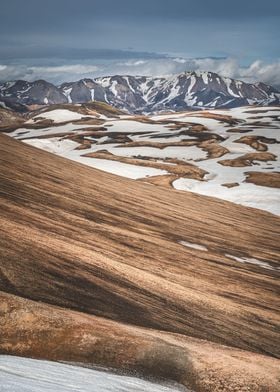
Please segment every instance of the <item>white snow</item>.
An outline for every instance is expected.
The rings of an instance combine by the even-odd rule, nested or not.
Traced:
[[[202,117],[206,112],[184,112],[152,116],[152,120],[171,120],[166,124],[158,124],[140,122],[135,120],[128,115],[123,116],[119,119],[106,119],[104,124],[109,134],[118,132],[128,134],[131,141],[171,143],[195,138],[194,136],[180,135],[180,131],[170,129],[172,122],[176,121],[203,124],[212,132],[226,139],[218,144],[230,150],[225,156],[215,159],[207,159],[207,153],[197,146],[170,146],[162,149],[144,146],[127,147],[123,144],[114,142],[101,144],[106,141],[111,141],[107,135],[97,140],[89,137],[92,142],[91,147],[85,150],[75,150],[78,144],[68,140],[61,140],[54,135],[65,132],[82,133],[82,128],[93,127],[84,125],[78,126],[73,123],[58,125],[43,129],[31,130],[24,128],[20,128],[8,135],[20,139],[33,138],[25,141],[33,145],[96,168],[119,175],[136,179],[148,176],[168,174],[166,171],[151,168],[139,167],[129,164],[101,159],[81,157],[86,153],[95,152],[105,149],[112,154],[127,157],[134,157],[141,156],[153,158],[161,162],[166,158],[175,158],[187,161],[194,164],[209,173],[202,181],[180,178],[173,182],[173,186],[177,189],[184,190],[219,198],[247,206],[263,209],[280,216],[280,189],[260,186],[244,182],[246,177],[245,172],[256,171],[269,173],[271,171],[280,171],[280,144],[267,144],[269,152],[277,156],[277,160],[269,162],[257,162],[253,166],[241,167],[222,166],[218,161],[237,158],[247,153],[256,152],[250,145],[235,142],[242,136],[248,133],[234,133],[228,132],[233,126],[219,120]],[[270,116],[280,115],[280,109],[276,107],[245,107],[228,110],[209,110],[210,113],[229,115],[243,121],[235,127],[253,130],[247,135],[263,136],[280,141],[280,121],[273,120]],[[261,121],[269,122],[273,127],[265,125],[256,128],[246,124],[254,121],[249,117],[256,117]],[[222,184],[239,183],[237,187],[227,188]],[[56,110],[48,113],[55,118],[59,118]],[[81,115],[66,110],[67,116],[71,113],[81,118]],[[49,139],[38,139],[38,137],[51,135]],[[253,110],[261,113],[249,113]],[[145,134],[137,135],[138,131]],[[162,82],[159,78],[158,83]]]
[[[201,75],[204,83],[207,84],[208,84],[209,80],[208,82],[208,73],[206,72],[202,72]]]
[[[79,145],[80,144],[70,140],[62,140],[58,138],[53,138],[49,139],[33,139],[25,140],[25,143],[52,153],[63,155],[74,149],[79,146]]]
[[[199,148],[195,146],[184,147],[178,146],[169,146],[162,149],[151,147],[125,147],[111,148],[106,145],[105,147],[108,151],[112,152],[117,155],[126,156],[138,156],[136,155],[146,156],[154,158],[158,158],[162,159],[167,158],[176,158],[182,160],[189,161],[193,162],[197,160],[206,158],[206,153]]]
[[[65,88],[63,92],[64,94],[68,100],[69,103],[72,103],[71,95],[72,89],[72,87],[66,89]]]
[[[262,106],[264,107],[259,106],[253,107],[255,106],[247,106],[245,107],[239,107],[228,110],[215,109],[213,112],[218,114],[227,115],[241,119],[246,120],[250,117],[258,117],[263,118],[263,116],[266,116],[273,115],[271,116],[280,115],[280,108],[276,106],[268,106],[270,107]],[[255,111],[257,112],[261,112],[259,113],[251,113]]]
[[[130,164],[128,164],[116,161],[109,161],[111,160],[93,158],[83,157],[80,156],[79,152],[75,151],[66,152],[60,155],[65,157],[81,163],[110,173],[129,178],[134,179],[138,179],[146,177],[153,176],[168,174],[166,171],[152,168],[148,167],[142,167]]]
[[[125,79],[130,90],[134,93],[135,93],[135,90],[131,85],[128,77],[124,77],[124,79]]]
[[[202,116],[200,111],[199,111],[192,114],[188,113],[184,113],[168,114],[152,116],[152,119],[157,120],[167,120],[185,122],[196,123],[204,125],[209,128],[209,130],[214,132],[223,136],[228,136],[227,132],[226,134],[225,124],[220,122],[221,121],[204,117]]]
[[[70,123],[63,125],[59,125],[48,128],[31,130],[27,128],[19,128],[13,132],[9,133],[9,136],[14,137],[18,139],[27,138],[36,138],[41,136],[45,136],[49,135],[52,136],[56,134],[65,133],[79,133],[83,132],[82,129],[90,128],[94,128],[95,126],[89,125],[79,125],[71,123]],[[96,126],[98,128],[100,126]]]
[[[169,101],[177,97],[179,93],[180,88],[180,84],[176,85],[172,83],[171,85],[171,89],[169,94],[165,99],[158,103],[170,102]]]
[[[167,171],[148,167],[143,167],[125,163],[103,159],[85,157],[81,156],[87,153],[104,149],[104,145],[95,145],[92,149],[86,150],[74,150],[79,144],[70,140],[57,138],[43,139],[34,139],[23,140],[26,143],[33,146],[64,157],[77,162],[114,174],[133,179],[137,179],[151,176],[164,175],[169,173]]]
[[[207,247],[206,247],[202,245],[197,244],[188,242],[186,241],[180,241],[179,243],[186,247],[192,248],[198,250],[204,251],[208,251]]]
[[[227,89],[230,95],[234,96],[235,97],[239,97],[237,98],[241,97],[237,94],[232,91],[231,87],[233,81],[232,80],[228,78],[224,78],[224,81],[227,87]]]
[[[196,83],[196,77],[195,77],[192,75],[190,79],[190,84],[188,88],[188,94],[189,94],[191,93],[193,88]]]
[[[61,122],[77,120],[78,120],[85,116],[74,111],[63,109],[55,109],[57,110],[53,110],[39,114],[37,117],[43,117],[43,118],[47,119],[52,120],[55,122]],[[36,117],[34,118],[35,120],[36,118]]]
[[[234,260],[240,263],[246,263],[256,265],[262,268],[272,270],[280,270],[277,268],[275,268],[268,263],[254,258],[242,257],[237,257],[233,255],[227,254],[225,254],[225,256]]]
[[[114,374],[106,371],[96,370],[54,362],[0,355],[0,391],[3,392],[104,392],[167,392],[186,391],[186,389],[178,385],[167,383],[165,385],[159,384],[134,377]]]
[[[117,91],[116,87],[118,84],[118,82],[117,81],[113,81],[111,86],[110,89],[115,96],[117,97],[118,95],[118,91]]]
[[[203,195],[215,197],[230,201],[239,204],[251,207],[262,209],[272,213],[276,215],[280,215],[280,197],[279,190],[275,188],[270,188],[258,186],[248,183],[242,184],[236,187],[231,188],[227,188],[218,184],[213,181],[200,181],[189,179],[180,178],[180,179],[174,181],[173,185],[175,189],[189,191]],[[232,182],[229,177],[226,182],[228,183]]]
[[[113,120],[104,125],[105,127],[109,125],[111,125],[109,131],[112,132],[132,133],[132,134],[136,132],[142,131],[146,133],[157,131],[159,132],[165,130],[163,131],[167,132],[167,129],[162,125],[143,123],[133,120],[127,120],[121,119],[119,120]]]

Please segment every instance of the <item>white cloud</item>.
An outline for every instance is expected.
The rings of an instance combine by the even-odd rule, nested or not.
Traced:
[[[48,81],[53,83],[58,84],[65,81],[69,81],[78,80],[84,78],[91,78],[95,76],[103,70],[96,65],[78,64],[74,64],[72,65],[42,66],[11,65],[5,66],[0,66],[0,81],[7,81],[19,79],[27,80],[28,81],[32,81],[40,79],[44,79]]]
[[[137,75],[165,76],[187,71],[210,71],[215,72],[223,76],[233,78],[239,79],[252,83],[260,81],[275,86],[280,86],[280,61],[276,61],[275,63],[267,64],[261,61],[256,61],[247,67],[240,65],[237,60],[232,58],[218,59],[213,58],[191,59],[186,59],[181,57],[179,58],[172,58],[154,59],[143,61],[130,61],[125,63],[111,64],[109,68],[105,68],[105,73],[110,74],[119,73]]]
[[[239,79],[249,82],[263,82],[275,86],[280,86],[280,60],[273,63],[268,64],[258,60],[246,67],[240,65],[236,59],[231,58],[219,59],[211,58],[189,59],[181,57],[165,57],[167,58],[144,59],[138,59],[120,62],[121,61],[106,61],[101,64],[87,63],[85,61],[81,64],[59,64],[52,66],[46,66],[40,65],[36,66],[18,65],[0,65],[0,81],[5,81],[19,79],[29,80],[44,79],[56,84],[66,81],[78,80],[84,78],[94,78],[98,76],[121,74],[156,76],[165,76],[188,71],[210,71],[215,72],[223,76]]]
[[[244,77],[253,80],[257,79],[257,80],[266,82],[266,83],[271,85],[280,86],[280,59],[279,61],[271,64],[266,64],[261,61],[255,61],[255,62],[251,64],[251,66],[246,69],[242,69],[242,77]]]
[[[232,78],[238,78],[240,74],[239,75],[239,71],[241,68],[236,60],[231,58],[221,59],[204,58],[202,59],[195,59],[193,60],[195,67],[195,69],[202,71],[210,71],[215,72],[224,76]]]
[[[122,66],[126,66],[128,67],[133,66],[137,66],[142,65],[148,62],[145,60],[129,60],[131,61],[121,62],[116,65]]]
[[[49,74],[70,73],[79,75],[80,74],[84,74],[96,72],[100,68],[94,65],[85,65],[77,64],[75,65],[64,65],[58,66],[38,67],[30,67],[29,69],[35,74]]]
[[[174,58],[173,61],[179,63],[184,64],[188,61],[186,59],[182,58]]]

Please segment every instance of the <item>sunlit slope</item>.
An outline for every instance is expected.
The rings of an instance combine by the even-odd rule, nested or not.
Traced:
[[[197,195],[154,187],[148,184],[138,183],[77,164],[25,145],[1,134],[1,266],[2,276],[0,286],[2,290],[25,297],[82,311],[129,323],[180,333],[269,354],[278,355],[276,327],[277,323],[277,282],[274,277],[279,274],[279,219],[268,213]],[[203,246],[204,250],[194,249],[198,245]]]

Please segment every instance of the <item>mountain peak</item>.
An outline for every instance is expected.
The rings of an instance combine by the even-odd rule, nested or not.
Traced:
[[[73,82],[66,82],[57,87],[43,79],[32,82],[28,82],[21,80],[0,84],[0,100],[8,106],[12,104],[30,105],[34,104],[41,105],[68,103],[82,103],[94,101],[105,102],[120,109],[130,112],[156,112],[164,110],[178,111],[187,109],[216,108],[229,108],[247,105],[278,105],[280,101],[279,92],[274,88],[263,83],[252,84],[222,76],[214,72],[206,71],[185,71],[185,72],[167,77],[156,77],[121,75],[105,76],[94,79],[86,78]]]

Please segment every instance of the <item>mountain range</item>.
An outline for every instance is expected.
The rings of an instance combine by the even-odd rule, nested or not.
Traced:
[[[101,101],[131,113],[148,113],[164,111],[179,111],[188,109],[219,108],[230,108],[249,105],[278,105],[280,101],[280,92],[275,88],[263,83],[250,84],[242,81],[224,77],[212,72],[187,72],[168,77],[124,76],[120,75],[81,80],[73,82],[67,82],[57,86],[44,80],[39,80],[32,82],[20,80],[0,84],[0,102],[2,106],[21,111],[28,110],[31,105],[45,105],[71,103],[85,103],[93,101]]]

